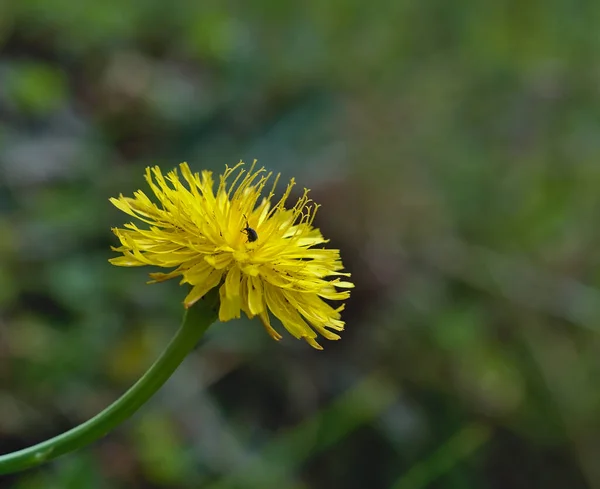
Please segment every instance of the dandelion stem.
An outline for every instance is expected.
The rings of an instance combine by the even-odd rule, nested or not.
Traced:
[[[185,313],[181,326],[162,354],[143,376],[121,397],[93,418],[58,436],[27,448],[0,456],[0,474],[6,474],[20,471],[36,466],[83,447],[104,436],[132,415],[152,397],[169,378],[195,346],[209,326],[217,319],[218,295],[215,289],[206,295],[204,300],[199,301]]]

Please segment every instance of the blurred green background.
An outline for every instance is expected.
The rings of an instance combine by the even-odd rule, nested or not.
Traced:
[[[26,0],[0,1],[0,453],[16,450],[59,433],[97,413],[129,387],[153,361],[179,323],[184,290],[175,283],[145,286],[147,270],[110,267],[111,228],[128,220],[110,205],[107,198],[143,187],[143,168],[158,163],[165,171],[186,160],[196,172],[255,158],[287,179],[293,176],[323,205],[316,223],[341,254],[357,285],[345,313],[347,329],[340,342],[326,342],[321,353],[286,335],[279,344],[271,340],[257,321],[241,320],[212,328],[204,342],[153,400],[127,423],[95,445],[36,470],[0,479],[0,487],[14,489],[144,488],[553,489],[600,488],[600,136],[600,1],[330,1],[282,2]]]

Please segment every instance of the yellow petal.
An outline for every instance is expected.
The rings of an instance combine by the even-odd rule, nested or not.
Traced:
[[[250,311],[253,315],[257,315],[263,312],[264,308],[264,297],[262,281],[259,278],[250,276],[247,281],[248,293],[248,306]]]
[[[266,286],[264,290],[268,307],[290,333],[297,338],[303,338],[315,348],[319,348],[319,345],[312,340],[316,337],[316,334],[301,317],[298,313],[285,299],[279,290],[271,286]]]
[[[184,300],[184,306],[187,308],[191,307],[192,305],[200,299],[210,290],[219,284],[222,274],[220,271],[213,269],[206,281],[193,287]]]
[[[235,318],[240,318],[240,307],[241,301],[239,296],[228,297],[226,293],[226,286],[224,283],[220,288],[219,292],[220,294],[220,298],[219,319],[221,322],[225,322]]]
[[[233,259],[231,253],[219,253],[221,254],[209,255],[205,256],[205,260],[216,269],[222,269],[227,267],[231,263]]]
[[[240,295],[241,272],[238,266],[234,265],[227,274],[225,281],[225,287],[227,297],[231,298]]]
[[[277,341],[279,341],[282,337],[271,325],[269,315],[267,311],[263,311],[259,316],[265,328],[270,336]]]

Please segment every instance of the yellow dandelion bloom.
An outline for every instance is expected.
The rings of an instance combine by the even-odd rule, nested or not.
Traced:
[[[328,242],[313,224],[318,205],[308,198],[308,189],[290,210],[284,206],[295,183],[293,178],[276,204],[272,204],[279,175],[275,178],[270,192],[261,198],[262,192],[273,175],[262,168],[255,170],[256,160],[246,172],[243,161],[232,168],[226,167],[215,193],[212,172],[208,171],[193,174],[186,163],[179,164],[183,182],[176,169],[163,176],[159,167],[147,168],[145,177],[158,203],[154,203],[141,189],[132,198],[121,196],[109,199],[118,209],[149,225],[143,229],[132,223],[126,224],[124,229],[112,229],[122,245],[112,249],[123,255],[109,260],[112,264],[120,266],[139,266],[148,265],[172,269],[169,273],[150,273],[151,284],[177,277],[192,287],[183,303],[187,309],[214,287],[219,287],[220,299],[219,319],[224,322],[239,317],[242,310],[249,318],[258,316],[271,336],[278,341],[282,337],[272,328],[268,311],[275,315],[293,336],[304,339],[315,348],[320,349],[315,330],[328,340],[340,339],[338,335],[330,330],[341,331],[345,326],[339,315],[345,306],[335,308],[323,300],[345,300],[353,284],[339,277],[351,274],[340,272],[343,268],[338,250],[315,247]]]

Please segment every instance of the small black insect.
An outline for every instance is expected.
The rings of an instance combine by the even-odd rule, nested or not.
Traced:
[[[254,242],[258,240],[258,236],[257,231],[250,227],[247,219],[245,215],[244,214],[244,218],[246,219],[246,227],[241,231],[246,233],[248,240],[249,243]]]

